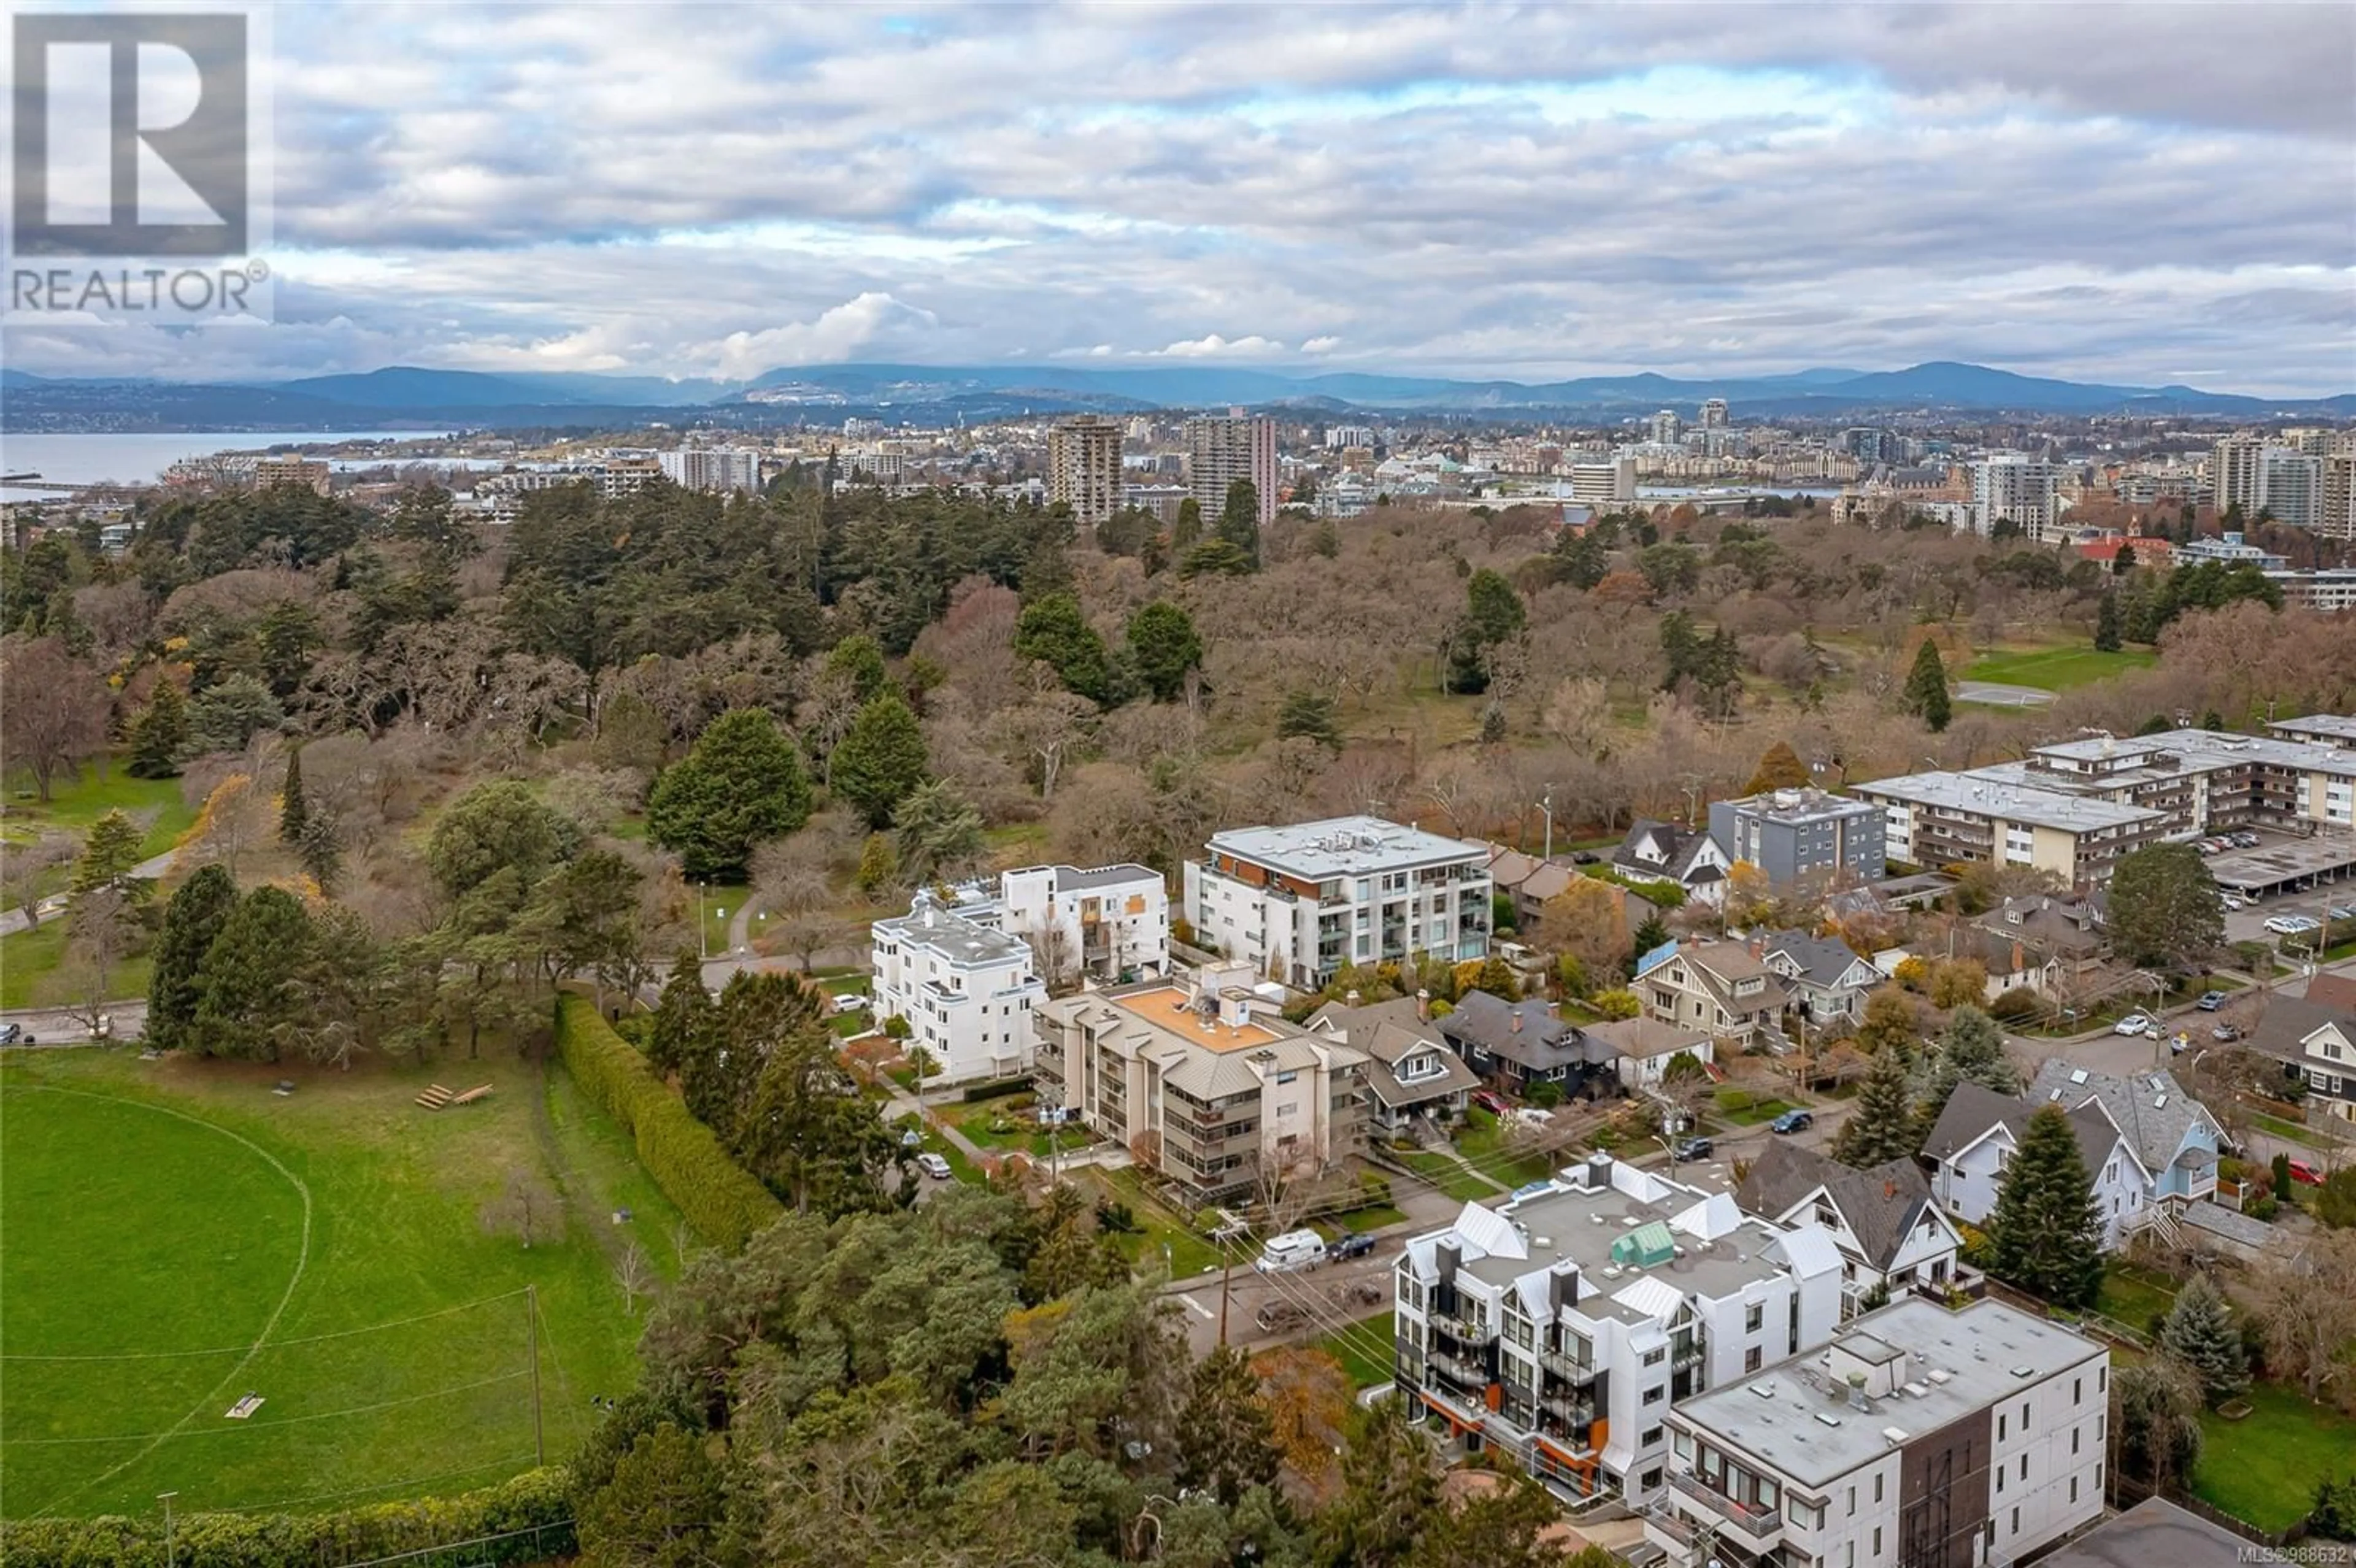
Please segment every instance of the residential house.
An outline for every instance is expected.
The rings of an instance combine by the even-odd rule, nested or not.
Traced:
[[[1353,991],[1345,1002],[1324,1005],[1307,1019],[1309,1033],[1332,1037],[1365,1053],[1365,1116],[1370,1130],[1390,1134],[1405,1129],[1418,1115],[1437,1120],[1461,1116],[1479,1080],[1428,1019],[1428,1004],[1414,997],[1362,1006]]]
[[[2265,1014],[2247,1040],[2247,1047],[2280,1060],[2286,1077],[2301,1081],[2307,1085],[2308,1111],[2356,1121],[2356,1010],[2313,999],[2317,985],[2331,976],[2319,976],[2310,982],[2307,1000],[2279,996],[2269,998]]]
[[[1845,1316],[1919,1285],[1943,1289],[1957,1281],[1961,1232],[1933,1201],[1930,1185],[1916,1161],[1902,1157],[1866,1169],[1856,1169],[1790,1141],[1778,1139],[1755,1159],[1734,1196],[1743,1211],[1786,1227],[1813,1222],[1833,1235],[1844,1260]]]
[[[1823,1028],[1837,1021],[1861,1019],[1869,994],[1883,983],[1883,977],[1869,960],[1858,955],[1839,940],[1794,930],[1774,933],[1764,939],[1760,955],[1764,966],[1785,984],[1792,1008],[1813,1027]]]
[[[2066,1326],[1990,1299],[1955,1310],[1912,1296],[1854,1319],[1823,1353],[1796,1356],[1678,1405],[1668,1417],[1674,1460],[1662,1504],[1645,1510],[1644,1541],[1665,1552],[1670,1568],[1990,1568],[2020,1561],[2101,1518],[2105,1508],[2109,1349]]]
[[[1623,1090],[1632,1093],[1649,1093],[1659,1089],[1670,1062],[1680,1053],[1689,1054],[1705,1066],[1714,1060],[1715,1041],[1706,1030],[1677,1026],[1655,1018],[1642,1016],[1586,1027],[1589,1039],[1607,1046],[1616,1057],[1616,1072]]]
[[[1689,900],[1714,908],[1722,904],[1730,859],[1710,833],[1666,822],[1645,819],[1637,821],[1613,852],[1610,863],[1616,871],[1633,878],[1672,881],[1684,888]]]
[[[1492,843],[1487,869],[1495,891],[1511,897],[1517,927],[1527,929],[1538,923],[1545,903],[1569,888],[1580,873],[1573,867]]]
[[[1838,1317],[1840,1260],[1835,1243],[1814,1226],[1788,1232],[1742,1214],[1727,1193],[1709,1194],[1596,1153],[1543,1187],[1494,1210],[1469,1202],[1451,1225],[1410,1239],[1395,1265],[1396,1386],[1415,1415],[1539,1478],[1560,1499],[1580,1507],[1622,1495],[1633,1505],[1661,1497],[1670,1457],[1665,1419],[1676,1405],[1786,1356],[1813,1351],[1829,1339]]]
[[[1083,992],[1038,1006],[1035,1083],[1041,1105],[1065,1110],[1206,1202],[1247,1193],[1264,1173],[1301,1174],[1328,1170],[1362,1147],[1365,1054],[1331,1035],[1316,1034],[1289,1023],[1255,996],[1250,965],[1233,962],[1195,970],[1179,979]]]
[[[915,894],[909,915],[876,921],[870,926],[873,1008],[878,1019],[902,1018],[909,1027],[908,1046],[925,1051],[941,1081],[950,1083],[1017,1075],[1032,1064],[1032,1010],[1045,996],[1029,945],[1012,935],[945,909],[928,888]]]
[[[1691,943],[1674,941],[1640,958],[1632,986],[1646,1013],[1665,1021],[1707,1031],[1739,1051],[1757,1045],[1781,1051],[1785,1041],[1776,1020],[1791,997],[1785,983],[1743,944],[1727,941]]]
[[[1465,992],[1437,1026],[1443,1039],[1477,1076],[1509,1093],[1525,1098],[1543,1085],[1553,1085],[1564,1099],[1580,1095],[1595,1099],[1618,1082],[1614,1056],[1590,1041],[1584,1031],[1562,1019],[1542,997],[1510,1003],[1484,991]]]
[[[2024,987],[2043,995],[2069,994],[2074,984],[2102,968],[2110,957],[2110,944],[2095,901],[2085,897],[2038,894],[2009,899],[1976,920],[1971,927],[1971,955],[1978,957],[1988,972],[1987,993],[1991,999],[2008,989]]]

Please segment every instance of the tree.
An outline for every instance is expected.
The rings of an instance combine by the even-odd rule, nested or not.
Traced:
[[[203,960],[198,987],[198,1002],[187,1039],[202,1055],[275,1061],[307,1016],[308,999],[298,981],[305,964],[310,933],[309,917],[295,898],[282,889],[264,885],[242,896]]]
[[[872,897],[881,892],[897,878],[899,869],[898,861],[890,836],[881,833],[870,833],[864,842],[855,875],[855,881],[860,890]]]
[[[929,759],[924,735],[913,712],[896,692],[886,691],[865,705],[832,755],[830,772],[834,794],[858,810],[871,830],[890,827],[900,803],[926,778]]]
[[[1787,741],[1779,741],[1771,745],[1762,755],[1753,775],[1745,787],[1745,795],[1754,795],[1775,790],[1805,786],[1811,783],[1812,775]]]
[[[2008,1096],[2019,1093],[2019,1079],[2005,1055],[2002,1031],[1992,1017],[1977,1007],[1958,1007],[1934,1052],[1928,1101],[1933,1116],[1944,1106],[1958,1083],[1969,1081]]]
[[[1903,709],[1920,717],[1933,733],[1944,731],[1951,717],[1952,709],[1945,668],[1935,643],[1926,636],[1922,641],[1903,689]]]
[[[647,1044],[648,1061],[658,1072],[665,1075],[682,1071],[689,1061],[701,1060],[715,1049],[716,1009],[711,993],[701,978],[701,965],[694,952],[681,951],[675,959],[655,1008]]]
[[[1640,957],[1661,947],[1671,940],[1670,933],[1658,913],[1653,912],[1645,913],[1631,935],[1631,952],[1633,956]]]
[[[89,831],[70,887],[77,899],[100,890],[112,891],[134,902],[144,901],[152,890],[150,884],[134,877],[145,837],[143,829],[120,809],[111,810],[101,816]]]
[[[205,959],[240,901],[235,882],[226,869],[217,864],[199,869],[166,901],[154,955],[144,1036],[149,1047],[166,1051],[187,1047],[199,1000]]]
[[[1204,656],[1204,646],[1192,619],[1183,608],[1165,600],[1156,600],[1140,608],[1127,623],[1126,639],[1139,679],[1156,701],[1173,701],[1183,693],[1188,675],[1200,667]]]
[[[1260,560],[1259,499],[1255,483],[1248,479],[1232,480],[1226,495],[1216,529],[1217,540],[1231,545],[1248,563],[1248,571],[1258,571]]]
[[[918,784],[898,805],[894,836],[898,868],[911,881],[921,882],[935,879],[952,879],[967,871],[980,859],[984,848],[984,827],[980,812],[947,782],[930,781]]]
[[[732,1560],[720,1550],[727,1509],[723,1473],[706,1452],[702,1436],[668,1421],[637,1436],[628,1453],[615,1463],[611,1478],[591,1495],[579,1510],[579,1536],[584,1562],[594,1568],[705,1568]]]
[[[1898,986],[1886,984],[1869,996],[1857,1034],[1858,1049],[1870,1055],[1894,1054],[1903,1061],[1912,1061],[1920,1037],[1920,1019],[1915,1002]]]
[[[2213,878],[2200,853],[2190,845],[2148,845],[2119,859],[2111,882],[2108,926],[2115,944],[2130,962],[2189,972],[2222,944],[2223,911]]]
[[[2205,1275],[2195,1274],[2175,1298],[2159,1328],[2160,1347],[2195,1373],[2209,1405],[2215,1406],[2240,1396],[2249,1386],[2247,1358],[2240,1329],[2232,1318],[2224,1296]]]
[[[177,682],[166,674],[158,676],[148,705],[129,731],[129,756],[124,769],[131,776],[148,779],[172,778],[180,773],[179,758],[188,741],[188,721],[187,702]]]
[[[2356,1471],[2339,1478],[2327,1476],[2318,1483],[2314,1505],[2307,1523],[2309,1535],[2334,1541],[2356,1541]]]
[[[889,677],[884,653],[874,637],[865,633],[855,633],[841,639],[828,654],[823,667],[826,674],[841,677],[848,681],[858,703],[863,706],[882,692]]]
[[[315,809],[308,812],[296,849],[297,859],[324,895],[332,895],[339,874],[343,848],[337,820],[324,811]]]
[[[1343,1494],[1316,1517],[1317,1562],[1324,1568],[1411,1568],[1419,1539],[1440,1507],[1439,1486],[1429,1445],[1408,1424],[1404,1401],[1384,1400],[1365,1410],[1343,1461]]]
[[[2064,1309],[2091,1307],[2103,1283],[2103,1221],[2071,1124],[2058,1106],[2048,1103],[2031,1115],[2008,1168],[2001,1178],[1988,1228],[1992,1246],[1990,1273]]]
[[[299,847],[303,843],[309,818],[308,804],[305,797],[301,767],[302,748],[297,744],[290,749],[280,797],[280,837],[287,845]]]
[[[2102,652],[2116,652],[2122,647],[2122,624],[2116,593],[2105,592],[2100,599],[2093,643],[2094,649]]]
[[[1045,662],[1066,689],[1102,704],[1111,696],[1111,666],[1103,640],[1087,620],[1076,597],[1068,592],[1050,593],[1025,604],[1017,619],[1012,645],[1018,658]]]
[[[1298,738],[1312,741],[1333,752],[1341,752],[1343,743],[1336,721],[1336,704],[1333,698],[1301,689],[1286,693],[1278,716],[1277,733],[1279,740]]]
[[[1875,1054],[1853,1110],[1829,1149],[1833,1158],[1857,1168],[1867,1168],[1892,1159],[1913,1157],[1921,1148],[1922,1132],[1909,1091],[1905,1060],[1898,1051],[1885,1051]]]
[[[1624,894],[1621,889],[1591,877],[1572,877],[1562,891],[1541,905],[1538,935],[1558,952],[1576,958],[1590,986],[1618,973],[1631,957],[1632,943],[1626,922]]]
[[[1261,1399],[1259,1381],[1243,1350],[1223,1344],[1194,1366],[1187,1400],[1179,1412],[1176,1429],[1180,1451],[1177,1473],[1179,1486],[1194,1489],[1209,1488],[1226,1507],[1233,1508],[1246,1488],[1275,1482],[1282,1456],[1274,1439],[1270,1412]]]
[[[800,828],[809,816],[810,786],[795,748],[765,709],[741,708],[723,713],[705,729],[687,755],[658,777],[648,808],[648,833],[656,844],[680,853],[684,874],[696,880],[744,880],[755,845]]]
[[[28,930],[38,927],[41,904],[50,890],[54,874],[78,858],[72,838],[60,833],[41,833],[27,843],[0,843],[0,883],[5,883],[6,906],[23,913]]]
[[[2272,1253],[2254,1279],[2254,1315],[2263,1332],[2269,1375],[2298,1379],[2309,1398],[2319,1397],[2325,1381],[2341,1372],[2346,1347],[2356,1335],[2356,1231],[2339,1230],[2319,1233],[2301,1253],[2288,1257]]]
[[[8,761],[31,772],[40,802],[48,803],[59,777],[73,777],[79,760],[101,750],[105,742],[106,688],[88,666],[73,656],[61,638],[46,636],[28,641],[13,640],[0,654],[0,690],[5,690]]]
[[[2118,1434],[2122,1462],[2128,1469],[2146,1477],[2157,1490],[2190,1476],[2201,1455],[2202,1399],[2199,1380],[2189,1369],[2168,1356],[2154,1356],[2136,1362],[2122,1362],[2112,1367],[2112,1424]]]
[[[489,1235],[515,1237],[527,1251],[537,1242],[562,1234],[562,1205],[553,1191],[533,1172],[519,1168],[511,1170],[501,1191],[484,1205],[478,1217],[483,1230]]]
[[[1474,571],[1467,581],[1467,607],[1450,637],[1447,684],[1451,693],[1477,695],[1486,690],[1491,680],[1486,656],[1493,647],[1522,634],[1526,624],[1526,611],[1518,593],[1502,574],[1486,568]]]
[[[2349,1166],[2331,1172],[2315,1196],[2315,1216],[2327,1228],[2337,1230],[2356,1227],[2356,1166]]]

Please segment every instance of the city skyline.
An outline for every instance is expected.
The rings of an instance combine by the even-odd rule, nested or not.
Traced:
[[[1542,10],[818,11],[294,7],[275,18],[277,325],[259,331],[10,327],[8,362],[36,374],[258,380],[393,366],[741,379],[792,365],[862,361],[1131,368],[1217,365],[1534,380],[1633,372],[1734,377],[1953,359],[2072,379],[2319,397],[2356,385],[2356,16],[2340,7]]]

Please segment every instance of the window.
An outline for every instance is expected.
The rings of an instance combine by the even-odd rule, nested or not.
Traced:
[[[2071,1451],[2073,1456],[2080,1452],[2081,1441],[2081,1432],[2073,1427],[2071,1435]]]
[[[1643,1435],[1640,1443],[1641,1447],[1651,1447],[1658,1445],[1664,1440],[1665,1429],[1659,1425],[1646,1430]]]
[[[1855,1568],[1856,1561],[1855,1541],[1852,1540],[1845,1543],[1846,1549],[1845,1568]]]
[[[2008,1415],[1999,1412],[1997,1434],[1997,1438],[2000,1442],[2005,1439],[2008,1434]]]
[[[2030,1422],[2030,1403],[2025,1400],[2021,1409],[2021,1420],[2025,1435],[2029,1429]]]
[[[1758,1332],[1763,1327],[1763,1305],[1755,1303],[1748,1307],[1746,1313],[1745,1332]]]
[[[2000,1465],[1996,1467],[1994,1473],[1996,1492],[2000,1495],[2005,1490],[2006,1481],[2006,1473],[2004,1467]]]
[[[1853,1518],[1857,1510],[1857,1488],[1852,1486],[1847,1488],[1847,1515]]]
[[[1877,1505],[1884,1501],[1885,1478],[1882,1473],[1877,1472],[1874,1477],[1874,1500]]]
[[[1640,1480],[1640,1489],[1650,1490],[1659,1488],[1663,1484],[1664,1470],[1660,1467],[1656,1467],[1642,1474]]]
[[[2010,1532],[2016,1536],[2020,1532],[2020,1509],[2016,1506],[2010,1510]]]
[[[1650,1405],[1661,1403],[1665,1396],[1665,1385],[1655,1385],[1644,1392],[1643,1404]]]
[[[2097,1390],[2098,1393],[2105,1392],[2107,1381],[2107,1366],[2098,1367],[2097,1382]]]
[[[1873,1531],[1872,1541],[1872,1554],[1877,1561],[1880,1558],[1883,1549],[1882,1545],[1883,1529],[1879,1526],[1876,1526]]]
[[[1762,1351],[1760,1347],[1754,1346],[1748,1349],[1745,1354],[1744,1371],[1747,1374],[1760,1371],[1762,1361]]]
[[[2070,1501],[2073,1504],[2077,1502],[2079,1495],[2080,1482],[2079,1478],[2073,1476],[2070,1478],[2069,1487]]]
[[[1692,1461],[1694,1449],[1693,1439],[1689,1434],[1681,1431],[1674,1436],[1673,1448],[1678,1458],[1688,1461]]]
[[[1665,1360],[1666,1352],[1665,1348],[1653,1349],[1644,1353],[1642,1359],[1643,1364],[1646,1366],[1660,1365]]]
[[[2073,1404],[2083,1403],[2083,1376],[2073,1379]]]

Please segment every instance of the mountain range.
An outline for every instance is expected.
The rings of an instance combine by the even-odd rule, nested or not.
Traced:
[[[1306,412],[1541,419],[1560,416],[1614,419],[1673,406],[1688,416],[1705,398],[1726,398],[1735,418],[1830,418],[1877,413],[2356,417],[2356,392],[2313,400],[2263,398],[2180,386],[2135,387],[2031,377],[1971,364],[1937,360],[1890,372],[1823,368],[1778,376],[1697,379],[1644,373],[1539,383],[1206,367],[1115,369],[1031,366],[971,368],[848,363],[778,369],[744,382],[572,373],[491,373],[406,367],[256,383],[59,379],[0,370],[0,431],[123,432],[636,427],[656,420],[748,427],[833,422],[856,415],[923,424],[980,422],[1029,414],[1238,407]]]

